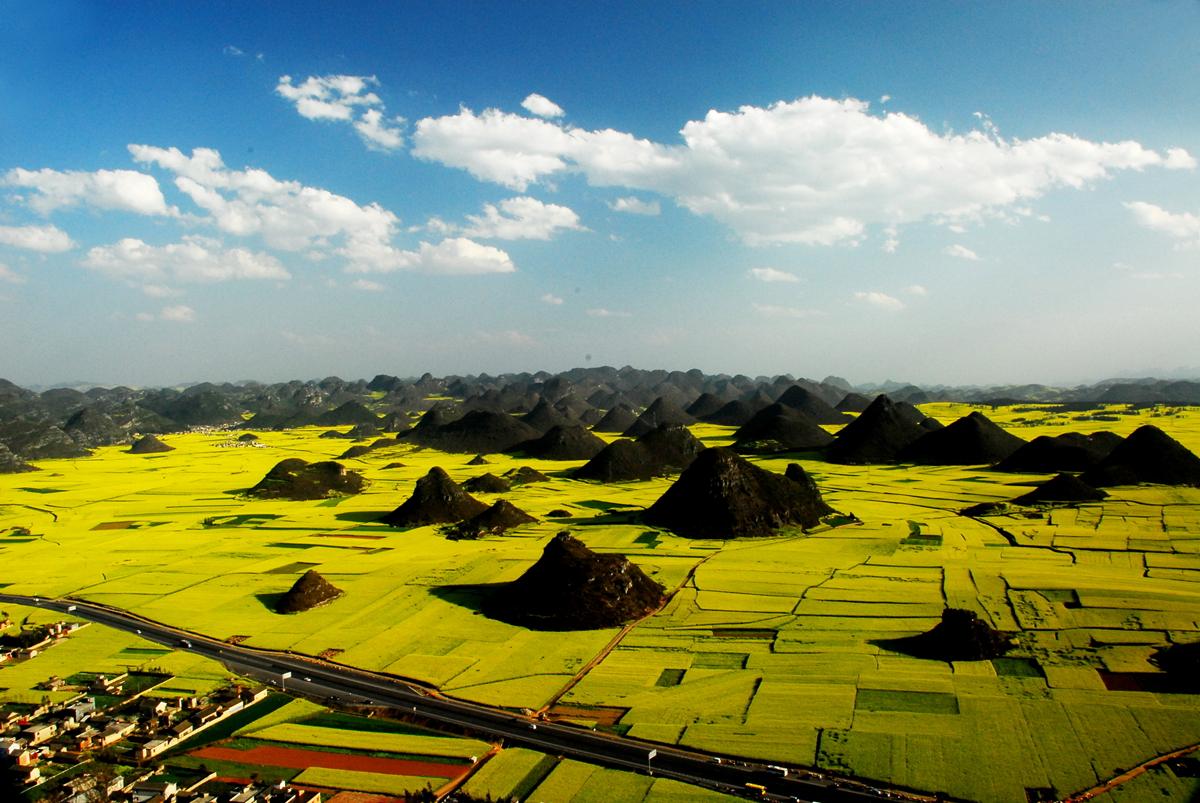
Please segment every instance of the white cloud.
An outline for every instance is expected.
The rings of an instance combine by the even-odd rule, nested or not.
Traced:
[[[695,214],[711,217],[731,227],[749,244],[788,242],[822,245],[860,243],[868,224],[892,227],[924,220],[953,226],[999,215],[1059,187],[1079,188],[1109,177],[1115,171],[1156,166],[1185,169],[1195,160],[1177,148],[1163,155],[1132,141],[1106,143],[1055,133],[1028,140],[1004,139],[990,126],[963,134],[935,132],[914,117],[895,112],[872,114],[866,101],[810,97],[760,107],[744,106],[733,112],[710,111],[703,120],[688,121],[681,129],[682,145],[661,144],[612,129],[592,131],[488,108],[478,114],[464,107],[456,114],[416,122],[413,155],[463,169],[479,179],[518,189],[565,171],[581,172],[591,185],[624,187],[668,195]]]
[[[292,102],[299,114],[307,119],[350,122],[367,145],[373,149],[388,151],[401,148],[405,142],[398,126],[404,123],[403,118],[397,117],[387,121],[383,115],[384,104],[378,96],[367,88],[379,84],[376,76],[333,75],[308,77],[301,84],[294,84],[291,76],[285,75],[280,77],[276,87],[276,93]]]
[[[65,232],[51,224],[41,226],[0,226],[0,244],[43,253],[60,253],[74,248],[75,244]]]
[[[764,282],[773,283],[796,283],[800,281],[799,277],[792,273],[780,270],[770,267],[763,267],[759,268],[752,268],[747,272],[751,277]]]
[[[12,284],[22,284],[26,281],[24,277],[10,269],[7,265],[0,263],[0,281]]]
[[[125,238],[113,244],[91,248],[82,261],[83,266],[112,278],[146,285],[157,286],[167,282],[199,283],[218,282],[239,279],[289,279],[290,275],[274,256],[238,248],[226,249],[217,240],[193,235],[184,237],[181,242],[155,247],[135,238]]]
[[[881,292],[873,291],[866,292],[855,292],[853,297],[857,300],[883,309],[894,310],[898,310],[903,309],[904,305],[899,299]]]
[[[540,300],[545,303],[552,305],[561,305],[564,303],[564,299],[551,293],[546,293],[540,297]]]
[[[244,55],[244,51],[233,45],[225,45],[222,51],[224,55],[239,57]]]
[[[415,124],[413,156],[465,169],[478,179],[500,184],[520,191],[545,176],[566,169],[565,155],[574,145],[571,135],[554,123],[488,109],[478,116],[464,106],[457,115],[422,119]]]
[[[600,318],[627,318],[632,317],[630,313],[621,311],[613,311],[606,308],[594,308],[586,310],[586,314],[591,317]]]
[[[136,320],[144,322],[147,322],[155,320],[155,316],[153,313],[145,312],[138,312],[135,316]]]
[[[148,297],[155,298],[168,298],[178,296],[182,294],[179,290],[162,285],[154,284],[146,284],[141,287],[143,293]]]
[[[156,165],[176,174],[175,185],[210,216],[206,219],[222,231],[241,237],[260,235],[268,246],[284,251],[336,253],[351,261],[391,260],[391,241],[399,221],[393,213],[374,203],[363,206],[341,195],[293,181],[280,181],[261,169],[232,170],[226,167],[217,151],[205,148],[194,149],[190,158],[175,148],[163,148],[134,144],[128,148],[136,161]]]
[[[196,317],[196,313],[191,307],[184,305],[165,306],[160,312],[159,317],[165,321],[188,323],[195,321]]]
[[[777,317],[800,318],[818,317],[826,314],[819,310],[756,303],[751,305],[755,311],[766,317]]]
[[[390,126],[378,109],[370,109],[365,111],[353,125],[366,144],[373,149],[386,151],[398,149],[404,145],[404,139],[398,127]],[[396,116],[391,122],[403,124],[404,119]]]
[[[469,224],[462,232],[468,236],[489,239],[515,240],[520,239],[548,240],[561,230],[582,230],[577,213],[566,206],[547,204],[530,197],[522,196],[503,200],[498,205],[486,204],[482,215],[472,215],[467,218]]]
[[[377,282],[366,279],[357,279],[351,283],[351,287],[360,290],[370,292],[380,292],[385,290],[385,286]]]
[[[1197,160],[1183,148],[1171,148],[1167,150],[1167,155],[1164,165],[1167,169],[1194,169],[1197,165]]]
[[[565,112],[562,108],[552,101],[541,95],[536,93],[532,93],[525,98],[522,103],[521,106],[531,113],[539,117],[548,118],[555,118],[563,116]]]
[[[646,201],[634,196],[618,198],[608,206],[615,211],[646,216],[658,216],[661,212],[661,207],[658,200]]]
[[[1200,247],[1200,215],[1185,212],[1179,213],[1171,212],[1151,203],[1137,201],[1124,203],[1124,206],[1132,212],[1137,223],[1142,227],[1165,234],[1178,241],[1179,247]]]
[[[27,198],[28,204],[41,214],[48,214],[57,209],[81,204],[101,209],[131,212],[144,215],[173,215],[176,211],[168,206],[156,180],[150,175],[133,170],[59,171],[46,168],[35,171],[15,167],[4,175],[4,185],[30,189],[35,192]]]
[[[910,295],[921,297],[928,296],[928,290],[923,286],[918,284],[914,284],[907,287],[905,291]]]
[[[943,249],[943,254],[955,258],[973,261],[979,261],[980,259],[976,252],[960,244],[953,244]]]
[[[508,254],[501,249],[477,243],[467,238],[458,237],[445,239],[435,246],[422,241],[412,267],[418,271],[444,275],[468,275],[502,273],[510,273],[516,270]]]

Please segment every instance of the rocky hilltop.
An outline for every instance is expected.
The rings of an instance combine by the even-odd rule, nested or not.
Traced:
[[[287,614],[303,612],[327,603],[341,596],[343,592],[314,570],[310,569],[298,579],[288,591],[281,596],[275,606],[276,613]]]
[[[1015,646],[1010,635],[994,629],[970,610],[948,608],[943,610],[941,621],[926,633],[904,638],[883,640],[876,643],[885,648],[916,657],[949,662],[987,660],[1002,656]]]
[[[597,553],[566,532],[561,532],[547,544],[541,557],[520,577],[497,590],[486,603],[485,612],[494,618],[538,630],[577,630],[616,627],[650,614],[661,606],[665,597],[665,589],[622,555]]]
[[[472,497],[456,484],[442,468],[435,467],[417,481],[410,498],[379,520],[395,527],[415,527],[427,525],[458,522],[484,512],[488,506]]]
[[[160,440],[156,435],[148,434],[136,440],[127,451],[129,454],[151,454],[168,452],[174,450],[174,448]]]
[[[786,526],[812,527],[833,511],[822,499],[814,484],[798,464],[789,469],[789,476],[782,476],[759,468],[728,448],[709,448],[700,454],[678,479],[645,513],[643,518],[646,523],[671,530],[681,535],[698,538],[734,538],[772,535],[778,528]]]
[[[1170,485],[1200,486],[1200,458],[1154,425],[1143,425],[1114,447],[1105,458],[1083,474],[1081,479],[1094,487],[1101,487],[1147,483]]]
[[[345,496],[360,493],[366,486],[366,480],[359,474],[334,461],[323,461],[310,463],[298,458],[288,458],[276,464],[259,483],[247,491],[248,496],[266,499],[286,499],[296,501],[323,499],[336,496]]]

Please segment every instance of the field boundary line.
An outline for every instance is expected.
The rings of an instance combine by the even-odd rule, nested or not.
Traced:
[[[1164,754],[1157,756],[1094,787],[1076,793],[1063,798],[1061,803],[1081,803],[1113,789],[1140,776],[1149,770],[1161,764],[1190,754],[1200,749],[1200,743],[1196,743],[1189,746]]]
[[[718,553],[712,553],[704,557],[691,567],[685,576],[674,589],[664,596],[664,601],[659,607],[643,616],[623,626],[603,648],[582,667],[578,670],[572,678],[541,707],[535,711],[535,716],[541,716],[571,690],[619,645],[632,629],[642,622],[656,615],[668,606],[677,594],[692,581],[697,570]]]

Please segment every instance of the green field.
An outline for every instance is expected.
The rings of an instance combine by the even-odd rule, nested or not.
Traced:
[[[538,633],[487,619],[473,610],[466,587],[514,579],[536,559],[549,536],[566,527],[597,551],[623,553],[676,594],[660,612],[639,624],[558,702],[617,711],[616,730],[714,751],[824,768],[978,801],[1024,800],[1027,789],[1053,788],[1061,795],[1087,788],[1158,754],[1200,741],[1200,695],[1106,690],[1100,672],[1153,672],[1147,658],[1166,642],[1200,640],[1200,489],[1149,487],[1113,488],[1107,501],[1027,517],[1018,513],[980,521],[958,515],[966,505],[1011,499],[1046,477],[967,467],[845,466],[802,460],[832,506],[862,522],[725,544],[694,541],[605,517],[607,508],[654,502],[671,480],[599,485],[565,478],[566,463],[491,455],[487,467],[466,467],[469,457],[401,446],[345,462],[372,481],[366,492],[338,503],[255,501],[237,495],[282,458],[329,459],[347,446],[304,429],[263,435],[264,449],[222,449],[223,433],[166,436],[176,451],[151,460],[108,447],[89,459],[42,461],[40,473],[0,476],[0,577],[10,593],[80,596],[221,638],[242,635],[249,644],[294,650],[425,681],[454,696],[517,708],[548,705],[617,632]],[[449,542],[432,526],[400,532],[371,522],[406,499],[416,479],[438,464],[457,480],[529,464],[552,478],[503,495],[541,520],[501,536]],[[168,686],[208,689],[224,680],[219,667],[122,636],[107,641],[95,625],[26,664],[0,668],[4,700],[41,699],[35,685],[52,674],[154,666],[177,676]],[[946,423],[976,408],[1024,438],[1073,430],[1127,432],[1151,422],[1200,453],[1200,411],[1112,408],[1116,421],[1095,421],[1050,409],[934,404],[922,408]],[[973,609],[996,627],[1019,634],[1012,661],[948,664],[892,654],[873,641],[929,630],[946,606]],[[303,723],[306,712],[284,708],[254,735],[305,744],[402,744],[402,734],[337,732]],[[346,592],[330,604],[297,616],[276,615],[268,602],[311,567]],[[503,750],[468,782],[496,796],[534,771]],[[705,425],[696,430],[708,443],[725,443],[733,430]],[[568,785],[579,771],[558,768],[536,782]],[[755,459],[780,473],[794,457]],[[544,519],[554,507],[569,510],[570,519]],[[571,795],[590,800],[587,779]]]

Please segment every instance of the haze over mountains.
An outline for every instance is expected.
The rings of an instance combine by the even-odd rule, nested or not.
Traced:
[[[854,442],[853,454],[865,449],[871,460],[894,458],[923,432],[919,415],[908,405],[934,401],[989,403],[1063,404],[1082,410],[1103,403],[1200,404],[1200,381],[1166,380],[1113,381],[1068,389],[1037,385],[951,388],[908,385],[856,386],[835,376],[819,381],[782,375],[772,377],[601,367],[547,373],[404,378],[380,374],[369,380],[326,379],[277,383],[202,383],[181,388],[55,388],[37,392],[0,379],[0,442],[8,451],[4,464],[16,467],[29,460],[82,456],[96,446],[133,442],[135,436],[176,432],[199,426],[242,427],[259,430],[310,425],[355,425],[350,439],[396,434],[401,440],[446,451],[481,453],[514,450],[554,459],[599,459],[604,448],[587,430],[623,433],[626,438],[644,437],[662,425],[702,421],[742,427],[738,440],[748,452],[822,448],[830,439],[815,426],[849,419],[835,408],[862,409],[862,400],[883,389],[900,413],[886,412],[905,433],[871,431],[869,445]],[[630,443],[622,459],[638,463],[635,474],[649,477],[658,471]],[[1005,457],[1021,444],[1009,439],[1002,450],[978,450],[988,461]],[[381,437],[352,449],[362,452],[395,441]],[[829,454],[852,454],[836,441]]]

